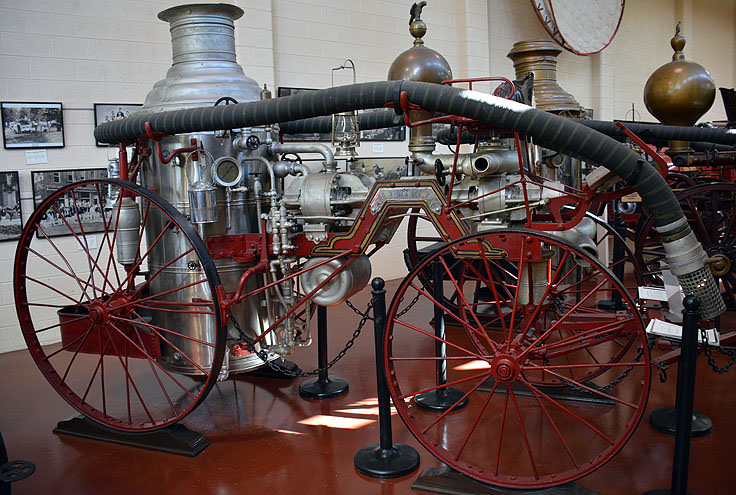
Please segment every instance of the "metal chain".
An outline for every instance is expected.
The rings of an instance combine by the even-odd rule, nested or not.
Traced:
[[[729,357],[730,358],[724,367],[719,367],[712,355],[711,347],[708,342],[706,329],[700,327],[701,335],[701,342],[708,363],[715,372],[719,374],[725,374],[733,367],[736,362],[736,350],[732,351],[726,350],[719,346],[714,348],[721,354]]]
[[[255,354],[270,368],[276,372],[291,377],[306,377],[318,375],[320,372],[328,370],[344,357],[347,352],[354,344],[366,323],[370,317],[370,312],[372,308],[372,301],[368,303],[365,313],[360,313],[362,317],[356,329],[342,350],[324,367],[320,367],[308,372],[298,371],[296,372],[279,365],[268,359],[268,352],[264,350],[256,351],[255,347],[250,338],[245,335],[233,314],[229,311],[229,316],[235,328],[243,340],[243,342],[250,352]]]
[[[368,315],[369,313],[368,308],[365,313],[362,312],[352,304],[349,300],[345,300],[346,305],[355,313],[361,317],[362,318],[366,318],[371,321],[374,319]],[[370,302],[369,304],[369,309],[370,307]]]
[[[417,294],[411,302],[402,310],[398,313],[397,312],[396,318],[399,318],[408,312],[418,301],[421,295],[422,294],[418,292]]]

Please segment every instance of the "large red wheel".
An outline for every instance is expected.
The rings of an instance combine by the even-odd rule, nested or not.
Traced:
[[[633,433],[646,406],[650,380],[649,355],[642,321],[628,292],[596,259],[557,237],[534,231],[510,229],[476,234],[454,242],[426,257],[401,283],[388,311],[385,347],[385,363],[389,387],[398,412],[416,438],[442,462],[482,482],[514,488],[538,488],[566,483],[592,472],[615,455]],[[439,412],[418,407],[415,396],[449,387],[458,399],[454,406]],[[625,309],[615,312],[598,309],[597,301],[618,293]],[[456,292],[459,314],[439,304],[438,284],[444,293]],[[442,267],[442,283],[428,286],[423,280],[429,266]],[[457,277],[449,262],[462,263],[474,276],[467,282]],[[582,278],[569,262],[585,265]],[[445,325],[438,324],[438,312]]]
[[[79,182],[62,188],[48,196],[32,214],[21,237],[15,259],[15,301],[21,329],[33,359],[52,386],[72,406],[87,417],[113,429],[134,432],[154,430],[176,422],[200,405],[217,378],[225,350],[225,333],[215,289],[219,284],[218,274],[202,240],[183,215],[154,193],[134,184],[112,178]]]

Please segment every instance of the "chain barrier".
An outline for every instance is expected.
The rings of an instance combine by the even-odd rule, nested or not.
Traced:
[[[362,318],[365,318],[372,321],[374,319],[373,318],[369,316],[369,314],[370,302],[368,308],[365,313],[362,312],[349,301],[350,300],[345,300],[346,305],[356,314]]]
[[[370,314],[372,307],[372,302],[369,302],[364,313],[357,311],[361,315],[361,319],[356,329],[342,350],[324,367],[320,367],[308,372],[298,371],[293,371],[277,364],[270,360],[266,350],[256,351],[255,347],[251,339],[246,336],[233,314],[229,311],[229,317],[237,331],[243,340],[243,342],[249,351],[257,355],[269,368],[276,372],[289,377],[306,377],[315,376],[324,371],[328,370],[344,357],[348,350],[352,347],[359,336],[365,324],[370,319]]]
[[[714,358],[713,359],[712,348],[708,342],[707,333],[705,329],[701,327],[700,329],[701,335],[701,344],[708,363],[715,372],[719,374],[724,374],[730,371],[736,362],[736,350],[730,351],[718,346],[714,347],[718,353],[729,357],[727,364],[723,367],[719,367]]]

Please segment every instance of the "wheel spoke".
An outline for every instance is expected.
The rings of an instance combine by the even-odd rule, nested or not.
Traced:
[[[144,355],[145,359],[152,363],[155,363],[156,367],[170,378],[172,382],[176,384],[182,391],[192,399],[196,401],[196,397],[174,377],[171,373],[166,370],[146,351],[144,347],[138,345],[119,328],[114,323],[110,322],[110,326],[121,336],[128,342],[138,351]]]
[[[451,282],[455,288],[458,299],[462,304],[470,313],[477,326],[478,327],[471,327],[476,334],[484,336],[494,353],[497,352],[497,347],[483,330],[483,326],[470,306],[462,293],[462,291],[445,262],[443,258],[438,258]]]
[[[464,439],[461,445],[453,458],[457,461],[460,457],[463,451],[468,443],[480,420],[486,410],[488,405],[496,390],[500,382],[495,382],[493,386],[487,395],[488,395],[482,407]],[[466,397],[470,394],[468,393]]]
[[[39,259],[47,263],[66,275],[70,277],[76,281],[79,287],[82,292],[79,303],[85,297],[89,300],[91,299],[87,293],[87,288],[88,284],[84,283],[87,286],[83,286],[82,281],[75,273],[69,262],[56,245],[39,227],[44,237],[61,258],[68,269],[68,272],[37,251],[29,248],[28,252],[35,255]]]
[[[575,468],[579,468],[580,464],[576,460],[570,448],[561,433],[558,427],[550,415],[547,409],[541,400],[539,395],[534,388],[530,388],[530,390],[534,396],[537,402],[545,417],[553,429],[556,435],[563,447],[566,452],[570,458]]]
[[[522,358],[533,348],[540,342],[541,342],[553,331],[565,320],[580,306],[585,302],[603,285],[608,281],[604,279],[572,308],[555,323],[548,329],[533,343],[521,354],[520,358]]]
[[[507,389],[510,394],[515,413],[519,424],[526,449],[533,471],[535,479],[539,479],[539,475],[530,446],[529,441],[521,414],[519,410],[518,404],[512,387],[507,387]]]
[[[451,342],[446,339],[442,339],[433,334],[420,329],[417,327],[402,321],[394,317],[393,322],[401,325],[414,331],[431,338],[444,344],[450,347],[452,347],[473,357],[480,360],[484,360],[482,356],[465,348],[455,344]]]
[[[639,407],[638,405],[621,399],[615,396],[608,394],[602,392],[594,388],[588,386],[581,382],[575,380],[571,378],[565,378],[551,369],[546,369],[545,372],[549,373],[565,381],[569,382],[592,393],[600,396],[606,399],[612,400],[621,404],[629,407],[635,409]]]
[[[615,444],[614,440],[610,438],[593,425],[571,411],[559,402],[555,400],[527,381],[522,378],[521,381],[523,383],[536,394],[544,398],[557,407],[566,413],[571,417],[585,426],[601,438],[611,445]]]
[[[424,290],[420,288],[413,284],[410,285],[414,288],[417,292],[425,297],[442,310],[444,314],[448,315],[464,327],[467,331],[483,336],[488,337],[484,332],[480,332],[475,328],[467,322],[461,319]]]

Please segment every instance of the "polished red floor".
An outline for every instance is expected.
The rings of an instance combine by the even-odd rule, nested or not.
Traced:
[[[53,434],[51,430],[59,420],[72,416],[75,412],[55,394],[24,351],[0,355],[0,367],[3,371],[0,387],[0,427],[10,458],[35,462],[36,474],[11,486],[13,494],[235,494],[389,494],[412,493],[412,484],[422,469],[441,465],[418,445],[397,416],[393,416],[393,439],[416,447],[421,457],[420,471],[401,478],[383,481],[358,475],[353,466],[353,456],[358,449],[378,439],[372,326],[368,328],[331,374],[345,378],[350,384],[349,395],[324,401],[303,400],[297,392],[302,379],[290,380],[241,377],[221,383],[212,391],[204,404],[184,421],[187,426],[206,435],[212,445],[195,459]],[[689,492],[697,494],[736,494],[736,456],[732,453],[736,440],[736,370],[724,375],[716,375],[699,356],[695,408],[712,418],[715,430],[707,437],[692,439]],[[669,486],[674,440],[642,421],[629,443],[609,462],[577,484],[604,494],[635,494]],[[328,309],[331,357],[342,347],[354,329],[358,319],[346,306]],[[654,379],[646,418],[652,410],[673,404],[677,368],[672,366],[667,383]],[[300,350],[291,358],[306,370],[316,366],[316,346]],[[363,308],[370,294],[365,290],[352,301]],[[395,285],[389,284],[389,297]]]

